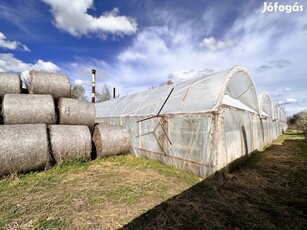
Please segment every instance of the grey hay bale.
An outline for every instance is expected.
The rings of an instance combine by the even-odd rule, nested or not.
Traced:
[[[76,159],[91,160],[92,143],[90,129],[86,126],[59,125],[58,125],[49,125],[50,143],[53,157],[55,161],[59,164],[64,161],[74,160]]]
[[[57,73],[53,73],[38,71],[32,71],[30,72],[29,83],[29,93],[32,94],[49,94],[53,96],[56,100],[60,99],[62,97],[70,97],[71,95],[70,81],[66,75]]]
[[[21,90],[21,80],[19,75],[14,73],[0,72],[0,97],[2,97],[6,94],[19,94]]]
[[[95,109],[94,104],[86,101],[82,101],[77,99],[65,98],[61,98],[59,101],[58,105],[59,113],[59,123],[65,125],[86,125],[90,127],[91,129],[94,127],[96,114],[95,113]]]
[[[100,124],[95,126],[94,132],[93,134],[93,138],[92,138],[96,148],[96,151],[97,157],[101,157],[106,156],[122,154],[128,153],[130,150],[130,138],[127,129],[122,126],[118,126],[105,124]]]
[[[3,99],[2,110],[3,120],[5,125],[16,124],[42,124],[40,123],[49,124],[55,124],[56,122],[55,107],[53,99],[51,95],[41,95],[19,94],[6,94]]]
[[[25,124],[23,125],[6,125],[0,126],[0,175],[12,173],[24,172],[36,170],[43,168],[49,165],[50,160],[46,125],[42,124],[31,125]]]

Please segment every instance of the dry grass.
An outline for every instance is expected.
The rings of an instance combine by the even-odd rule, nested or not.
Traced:
[[[61,165],[44,172],[23,175],[18,178],[12,177],[0,181],[0,229],[25,229],[29,228],[48,229],[115,229],[129,222],[149,209],[169,198],[179,193],[200,181],[201,179],[176,169],[164,166],[156,162],[127,155],[100,159],[92,162],[74,162]]]
[[[255,154],[247,160],[244,166],[233,171],[231,180],[205,180],[192,187],[179,195],[172,198],[150,210],[127,225],[123,229],[242,229],[307,229],[307,143],[305,143],[302,136],[283,135],[275,141],[280,145],[273,145],[263,152]]]
[[[273,145],[263,152],[255,154],[241,167],[232,172],[233,177],[229,180],[220,179],[200,181],[200,178],[173,168],[165,166],[153,161],[127,155],[99,159],[91,162],[82,162],[78,161],[57,166],[45,172],[29,174],[17,178],[13,176],[0,181],[0,229],[26,229],[30,228],[43,229],[116,229],[124,226],[124,229],[251,229],[307,229],[307,145],[300,136],[284,135],[275,142],[284,144]]]

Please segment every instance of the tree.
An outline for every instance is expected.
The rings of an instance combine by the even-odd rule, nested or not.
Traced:
[[[287,118],[287,123],[290,127],[294,126],[297,122],[300,116],[300,113],[296,113],[298,114],[295,114]]]
[[[295,127],[299,130],[303,131],[305,137],[306,143],[307,141],[307,111],[305,111],[300,113],[299,112],[299,116],[296,122]]]
[[[160,86],[161,88],[161,86],[170,85],[174,84],[174,81],[170,80],[168,80],[168,81],[160,83],[159,87]]]
[[[76,99],[88,101],[88,99],[85,95],[85,90],[83,86],[79,84],[73,84],[71,88],[71,97]]]
[[[160,83],[159,86],[160,87],[167,85],[171,85],[175,83],[173,82],[175,81],[169,80],[168,81]],[[157,86],[152,86],[148,89],[153,89],[157,88]]]
[[[304,132],[305,139],[307,143],[307,111],[304,111],[293,115],[290,117],[288,117],[287,122],[290,128],[296,129]]]
[[[112,98],[112,93],[111,86],[105,83],[102,88],[102,91],[100,92],[96,92],[96,102],[101,102],[109,100]],[[115,96],[118,97],[119,97],[119,95]]]

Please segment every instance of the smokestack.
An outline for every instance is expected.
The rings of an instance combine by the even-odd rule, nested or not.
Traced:
[[[95,95],[96,81],[96,70],[94,69],[92,69],[92,103],[95,103]]]
[[[116,96],[115,87],[113,87],[113,98],[117,97]]]

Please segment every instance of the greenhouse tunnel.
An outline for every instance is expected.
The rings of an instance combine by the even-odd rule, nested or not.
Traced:
[[[96,122],[114,125],[122,125],[127,128],[131,139],[131,153],[138,156],[156,160],[168,165],[174,166],[201,176],[206,177],[223,168],[233,161],[263,146],[261,130],[259,103],[254,82],[244,67],[236,66],[228,70],[211,74],[197,73],[195,78],[174,84],[151,89],[124,97],[116,98],[108,101],[95,104],[96,110]]]

